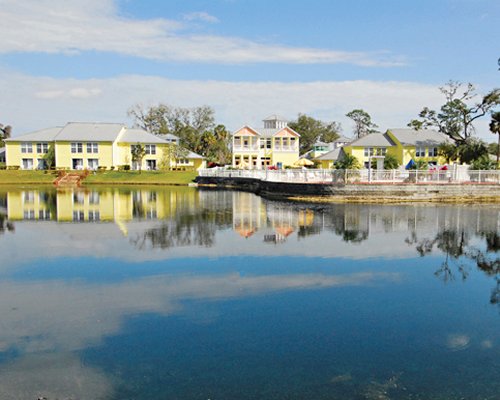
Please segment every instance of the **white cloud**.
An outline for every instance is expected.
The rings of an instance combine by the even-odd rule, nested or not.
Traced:
[[[238,82],[216,81],[183,81],[151,76],[130,75],[111,78],[82,80],[35,77],[13,72],[0,70],[0,84],[9,95],[0,97],[2,118],[14,127],[14,136],[32,130],[52,126],[59,126],[69,121],[98,121],[123,122],[127,120],[126,113],[127,109],[138,102],[146,105],[161,102],[178,106],[191,107],[204,104],[212,106],[216,111],[217,121],[223,123],[231,129],[236,129],[246,123],[257,126],[261,126],[261,119],[271,113],[278,113],[293,120],[301,112],[326,121],[336,120],[343,123],[345,133],[350,134],[351,122],[344,114],[355,108],[363,108],[371,114],[374,121],[383,129],[390,127],[404,127],[410,119],[414,118],[424,105],[437,108],[442,102],[441,95],[435,86],[408,82],[341,81],[293,82]]]
[[[294,63],[305,64],[324,63],[328,64],[345,63],[367,66],[390,66],[401,65],[401,59],[395,59],[383,52],[364,53],[288,46],[258,42],[241,38],[188,33],[187,26],[178,21],[161,18],[142,20],[122,17],[113,0],[90,0],[83,2],[76,0],[1,0],[0,15],[0,53],[38,52],[71,54],[87,51],[109,52],[155,60],[169,61],[219,63],[228,64],[251,63]],[[204,12],[198,12],[185,15],[186,19],[216,22],[216,18]]]
[[[206,12],[193,12],[191,13],[185,14],[184,13],[183,18],[188,21],[200,21],[210,23],[216,23],[220,22],[218,18]]]

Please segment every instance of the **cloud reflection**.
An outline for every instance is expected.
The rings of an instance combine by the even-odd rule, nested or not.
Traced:
[[[24,353],[47,351],[72,351],[98,344],[104,336],[118,333],[126,316],[148,312],[153,312],[168,315],[180,312],[182,301],[195,299],[210,300],[237,298],[285,290],[305,290],[340,286],[367,285],[382,281],[395,281],[399,279],[399,274],[371,273],[337,275],[307,274],[264,276],[241,276],[237,274],[230,274],[214,276],[173,276],[169,275],[150,277],[138,280],[109,284],[89,284],[81,282],[67,282],[59,281],[24,283],[14,282],[4,282],[0,284],[0,313],[3,317],[0,321],[0,341],[3,349],[14,348]]]

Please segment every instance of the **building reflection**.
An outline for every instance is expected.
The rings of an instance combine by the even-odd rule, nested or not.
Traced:
[[[268,200],[250,193],[213,190],[195,190],[190,188],[100,189],[83,189],[49,190],[35,189],[11,191],[0,194],[0,212],[5,230],[9,220],[9,229],[13,229],[12,223],[23,220],[86,223],[116,223],[123,233],[127,234],[127,222],[158,221],[164,224],[176,224],[181,233],[183,227],[205,224],[213,225],[213,229],[231,229],[241,238],[276,244],[283,243],[293,237],[300,239],[326,232],[332,232],[344,241],[356,244],[366,241],[371,235],[381,233],[401,233],[408,245],[414,245],[421,255],[429,251],[440,240],[435,238],[437,233],[454,232],[465,240],[478,236],[494,244],[499,240],[487,233],[500,233],[500,209],[494,206],[461,207],[457,206],[446,207],[432,206],[333,204],[319,206]],[[442,236],[451,240],[451,233],[447,233]]]

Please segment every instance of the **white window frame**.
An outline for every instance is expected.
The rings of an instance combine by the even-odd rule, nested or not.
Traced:
[[[156,155],[156,145],[154,144],[146,144],[145,147],[145,154],[148,155]]]
[[[33,148],[32,143],[21,143],[21,153],[33,153]]]
[[[87,159],[87,165],[89,170],[97,170],[99,166],[99,159],[97,158],[91,158]]]
[[[83,143],[81,142],[72,142],[71,145],[71,153],[74,154],[83,153]]]
[[[20,161],[22,161],[22,169],[25,170],[31,170],[34,168],[34,164],[33,159],[29,158],[24,158]]]
[[[91,154],[95,154],[98,153],[98,143],[96,142],[87,142],[86,146],[87,148],[87,153]]]
[[[425,157],[426,152],[426,148],[424,147],[416,147],[415,153],[415,157]]]
[[[40,154],[44,154],[48,153],[48,143],[44,142],[41,142],[36,144],[37,153]]]

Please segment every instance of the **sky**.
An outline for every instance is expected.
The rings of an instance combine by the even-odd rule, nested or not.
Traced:
[[[403,127],[425,106],[437,109],[445,100],[438,88],[450,80],[473,83],[481,95],[500,86],[500,73],[497,61],[500,55],[500,0],[350,0],[182,0],[0,0],[0,123],[13,125],[13,136],[52,126],[61,126],[70,121],[117,122],[133,125],[126,111],[137,103],[146,107],[161,103],[183,107],[212,106],[216,113],[216,121],[234,130],[246,124],[261,128],[263,118],[276,113],[292,121],[301,113],[329,122],[341,122],[345,136],[352,136],[352,122],[344,115],[357,107],[368,112],[381,131]],[[491,142],[496,138],[488,131],[486,116],[476,126],[478,136]]]

